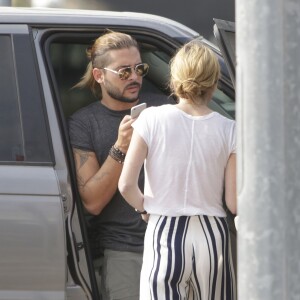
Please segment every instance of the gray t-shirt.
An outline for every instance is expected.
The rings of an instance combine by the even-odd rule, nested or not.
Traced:
[[[144,235],[146,228],[146,224],[130,205],[124,199],[118,190],[109,203],[98,216],[89,215],[87,219],[88,227],[88,233],[93,256],[97,257],[103,253],[103,249],[109,249],[121,251],[142,252],[143,250]],[[102,105],[100,100],[81,109],[72,115],[69,120],[69,130],[70,140],[72,147],[84,150],[95,152],[100,165],[106,160],[111,147],[116,141],[120,122],[126,114],[130,114],[130,110],[122,111],[113,111]],[[161,98],[148,103],[148,106],[168,103],[167,97],[163,103]],[[142,169],[139,181],[139,186],[143,191],[144,174]],[[148,102],[146,98],[139,102]]]

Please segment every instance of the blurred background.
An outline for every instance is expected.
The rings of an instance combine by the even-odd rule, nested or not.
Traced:
[[[27,7],[33,6],[57,8],[93,9],[102,10],[123,11],[140,12],[154,14],[173,19],[193,29],[209,40],[213,41],[213,18],[223,19],[230,21],[234,21],[235,13],[235,0],[161,0],[0,0],[0,6],[12,6]]]

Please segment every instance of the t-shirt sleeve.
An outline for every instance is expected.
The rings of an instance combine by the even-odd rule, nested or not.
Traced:
[[[93,151],[91,138],[89,122],[81,119],[81,118],[75,115],[70,117],[68,122],[70,143],[72,147],[94,152]]]
[[[232,153],[236,153],[236,122],[234,121],[232,121],[229,132],[229,150],[230,154]]]

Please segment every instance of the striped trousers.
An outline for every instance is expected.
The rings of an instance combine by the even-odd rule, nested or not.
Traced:
[[[206,216],[190,216],[170,217],[154,215],[150,215],[146,232],[140,286],[140,300],[236,300],[236,286],[231,254],[230,238],[226,218]]]

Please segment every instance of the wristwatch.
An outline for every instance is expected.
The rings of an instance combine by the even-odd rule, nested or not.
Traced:
[[[142,211],[140,211],[137,209],[135,209],[136,212],[140,214],[147,214],[147,211],[146,210]]]

